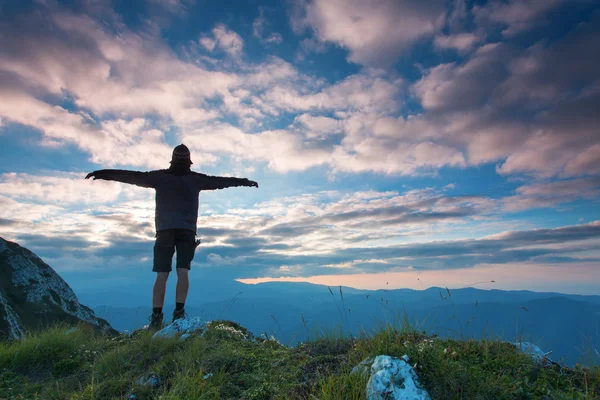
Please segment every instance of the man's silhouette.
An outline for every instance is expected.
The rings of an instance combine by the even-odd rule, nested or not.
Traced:
[[[164,303],[167,279],[172,269],[171,265],[174,252],[177,250],[176,270],[178,279],[176,289],[176,307],[173,313],[172,322],[185,316],[184,306],[189,286],[188,274],[197,244],[195,240],[197,225],[199,191],[212,190],[239,186],[258,187],[257,183],[244,178],[210,176],[192,171],[189,167],[192,163],[189,150],[185,145],[180,144],[173,151],[169,169],[144,172],[121,170],[100,170],[89,173],[86,178],[110,180],[156,189],[155,225],[156,229],[153,270],[157,275],[153,290],[153,310],[150,320],[150,329],[161,329],[163,318],[162,310]]]

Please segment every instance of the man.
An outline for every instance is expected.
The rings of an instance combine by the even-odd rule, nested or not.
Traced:
[[[181,144],[173,149],[170,169],[143,172],[120,170],[100,170],[89,173],[86,178],[110,180],[156,189],[155,225],[156,229],[153,270],[157,275],[153,290],[153,311],[150,317],[150,329],[156,330],[162,328],[163,310],[167,279],[172,270],[171,263],[176,248],[177,251],[176,269],[178,278],[176,289],[176,307],[173,313],[172,322],[185,316],[184,306],[189,286],[188,274],[196,247],[200,243],[195,240],[197,225],[199,191],[212,190],[239,186],[258,187],[257,183],[244,178],[222,177],[211,176],[191,171],[190,167],[192,163],[189,150],[185,145]]]

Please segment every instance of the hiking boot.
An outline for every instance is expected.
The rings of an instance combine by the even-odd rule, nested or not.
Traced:
[[[149,326],[149,330],[152,330],[157,331],[161,329],[162,329],[163,317],[163,313],[161,312],[159,313],[152,313],[152,314],[149,318],[150,322]]]
[[[185,310],[183,309],[180,310],[175,310],[174,309],[172,322],[174,322],[179,319],[185,319],[186,317]]]

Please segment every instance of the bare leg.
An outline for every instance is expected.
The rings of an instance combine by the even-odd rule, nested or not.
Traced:
[[[157,277],[153,289],[153,308],[162,308],[164,304],[165,295],[166,289],[166,285],[169,274],[169,272],[157,272]]]
[[[181,303],[185,303],[187,297],[189,286],[188,270],[184,268],[176,268],[178,277],[176,288],[176,302]]]

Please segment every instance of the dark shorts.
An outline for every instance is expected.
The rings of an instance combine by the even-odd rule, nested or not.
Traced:
[[[189,270],[191,267],[191,261],[193,260],[196,247],[195,232],[185,229],[165,229],[157,232],[154,248],[154,255],[153,272],[172,272],[172,260],[176,248],[177,254],[176,268],[184,268]]]

